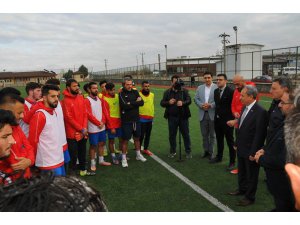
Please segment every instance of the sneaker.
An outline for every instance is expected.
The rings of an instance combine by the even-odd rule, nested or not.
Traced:
[[[112,163],[115,165],[118,165],[119,163],[119,159],[118,161],[117,157],[113,157],[112,159]]]
[[[122,159],[121,164],[122,162],[122,166],[123,168],[128,167],[128,164],[126,159]]]
[[[103,156],[107,156],[108,154],[107,148],[104,148],[104,151]]]
[[[113,151],[117,154],[121,154],[123,152],[121,151],[116,149]]]
[[[96,175],[96,173],[92,171],[82,170],[80,172],[80,176],[84,177],[85,176],[92,176]]]
[[[213,158],[208,162],[211,164],[219,163],[222,162],[222,159],[217,158],[219,157],[215,157]]]
[[[95,172],[96,170],[96,165],[91,165],[91,169],[90,167],[91,171]]]
[[[167,156],[170,158],[174,158],[176,155],[176,151],[175,153],[171,153]]]
[[[227,168],[228,171],[230,171],[234,170],[235,166],[235,164],[234,163],[230,163],[228,167]]]
[[[192,159],[192,154],[191,153],[187,153],[186,155],[186,159]]]
[[[209,158],[211,155],[207,152],[206,152],[200,157],[205,158]]]
[[[140,154],[136,156],[136,160],[138,160],[143,162],[147,161],[147,159],[143,157],[144,156]]]
[[[87,170],[81,170],[79,174],[81,176],[86,176]]]
[[[116,158],[120,161],[122,160],[122,154],[118,154],[117,156],[116,154]]]
[[[120,162],[122,159],[122,154],[119,154],[117,157]],[[127,161],[131,159],[126,155],[126,159]]]
[[[141,150],[142,153],[150,156],[154,154],[150,151],[146,149],[147,150]]]
[[[96,162],[93,160],[91,160],[91,168],[90,166],[91,171],[94,171],[95,173],[96,169]]]
[[[103,161],[99,163],[99,165],[104,166],[111,166],[111,163],[109,162]]]
[[[233,174],[238,174],[238,169],[233,169],[235,170],[231,170],[230,173]]]

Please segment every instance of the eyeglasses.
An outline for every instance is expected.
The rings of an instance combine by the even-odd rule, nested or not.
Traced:
[[[288,102],[280,101],[281,106],[282,105],[284,105],[295,104],[292,102]]]

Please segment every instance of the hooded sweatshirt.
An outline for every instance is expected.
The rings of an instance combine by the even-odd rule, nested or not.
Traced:
[[[30,166],[34,165],[35,159],[34,149],[27,139],[24,133],[19,125],[15,126],[12,126],[13,133],[12,135],[16,142],[16,143],[12,145],[11,149],[11,153],[9,157],[0,161],[0,170],[7,174],[13,174],[11,177],[12,181],[14,181],[19,178],[23,176],[25,178],[30,178],[31,176],[30,168],[28,166],[25,170],[23,175],[23,171],[14,171],[11,167],[11,165],[16,163],[19,162],[18,157],[23,157],[31,160],[31,164]]]
[[[67,138],[71,139],[75,139],[75,133],[78,132],[82,132],[83,129],[87,129],[88,118],[87,113],[85,101],[83,96],[78,94],[76,95],[72,95],[66,88],[63,92],[64,98],[62,101],[62,107],[64,116],[66,133]]]

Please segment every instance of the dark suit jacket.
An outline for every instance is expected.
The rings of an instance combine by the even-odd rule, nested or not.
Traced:
[[[237,137],[236,141],[237,147],[237,153],[239,157],[243,157],[247,158],[251,155],[254,156],[257,151],[261,149],[264,145],[264,143],[266,136],[267,129],[268,119],[267,111],[264,109],[256,102],[248,113],[243,122],[240,128],[237,129]],[[245,106],[242,110],[242,114],[245,108]],[[240,124],[240,119],[239,122]]]
[[[164,93],[163,98],[160,103],[161,106],[166,108],[164,115],[165,119],[169,118],[170,112],[172,110],[182,114],[180,116],[185,119],[187,119],[192,116],[189,108],[189,106],[191,103],[191,98],[187,89],[183,88],[183,89],[177,92],[176,92],[171,88],[169,89],[167,89]],[[172,105],[169,104],[169,100],[171,99],[174,98],[178,101],[179,100],[181,100],[183,103],[182,107],[178,107],[176,104]]]
[[[286,162],[286,148],[284,138],[284,124],[283,122],[281,127],[277,128],[277,132],[272,136],[267,144],[264,149],[265,150],[265,154],[260,157],[259,160],[259,164],[265,168],[266,169],[279,170],[284,171],[284,167]]]
[[[231,106],[234,90],[227,86],[226,87],[223,92],[221,99],[220,97],[219,88],[214,90],[214,99],[216,107],[215,108],[215,117],[219,118],[223,120],[226,122],[229,120],[233,120],[234,118],[234,117],[231,110]]]

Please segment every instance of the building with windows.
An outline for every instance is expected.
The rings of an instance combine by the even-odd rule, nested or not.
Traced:
[[[212,72],[213,75],[216,75],[216,62],[220,61],[221,57],[217,56],[205,57],[194,57],[180,56],[182,57],[168,59],[167,62],[167,72],[169,76],[176,75],[178,75],[184,77],[191,77],[202,76],[204,72],[208,71]]]
[[[38,83],[43,84],[49,79],[52,78],[56,78],[57,74],[55,72],[43,71],[32,71],[30,72],[0,72],[0,87],[13,86],[24,86],[29,82],[34,82]]]
[[[76,80],[78,82],[83,82],[85,79],[85,77],[83,73],[79,71],[77,71],[73,73],[72,78]]]

